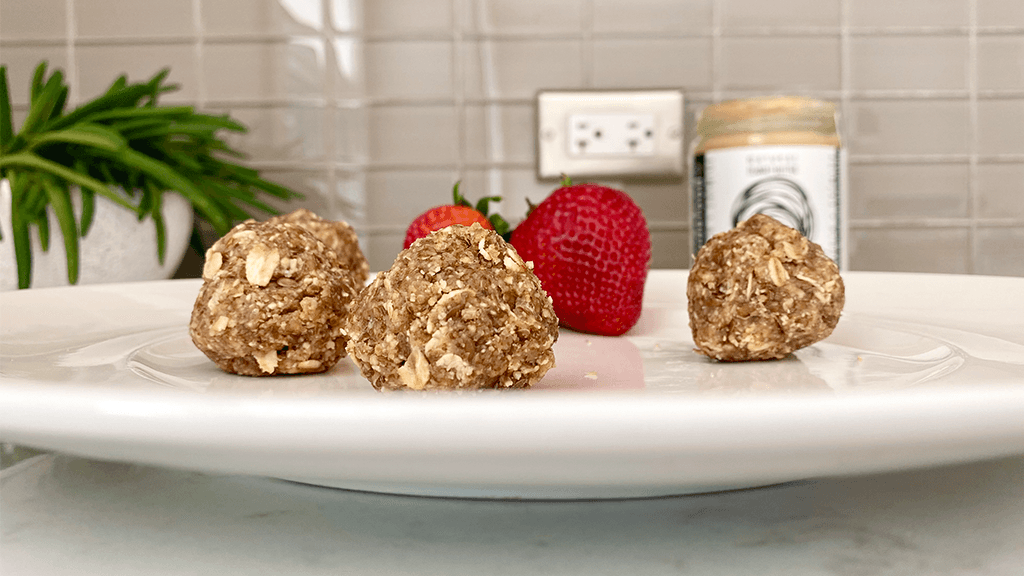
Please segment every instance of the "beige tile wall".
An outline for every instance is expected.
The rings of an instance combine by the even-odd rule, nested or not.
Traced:
[[[850,268],[1024,275],[1024,2],[1013,0],[434,0],[0,0],[0,60],[11,69],[17,119],[24,115],[29,72],[41,58],[67,70],[75,99],[94,96],[122,71],[141,79],[168,65],[183,89],[167,98],[230,113],[250,126],[251,134],[235,141],[267,175],[308,194],[310,206],[328,215],[349,219],[360,229],[374,268],[387,267],[399,247],[407,222],[428,206],[446,201],[457,178],[468,195],[504,195],[503,211],[514,219],[525,211],[525,199],[540,200],[555,186],[534,177],[533,97],[539,89],[680,87],[686,91],[688,120],[704,105],[726,98],[787,91],[835,100],[841,107],[850,155]],[[689,218],[686,181],[609,180],[633,195],[649,216],[658,267],[686,267]]]

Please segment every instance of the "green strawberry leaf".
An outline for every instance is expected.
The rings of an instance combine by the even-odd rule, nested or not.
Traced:
[[[508,241],[511,236],[511,226],[503,217],[498,214],[492,214],[488,218],[494,228],[495,232],[505,240]]]
[[[503,198],[499,196],[491,196],[482,198],[476,203],[475,209],[482,214],[488,216],[489,211],[490,207],[489,205],[492,201],[496,202],[500,202]]]
[[[462,181],[456,181],[453,187],[453,205],[458,206],[462,206],[473,207],[462,195],[459,191],[459,187]]]
[[[486,218],[490,221],[496,232],[507,240],[507,235],[510,234],[510,226],[508,222],[498,214],[490,214],[490,202],[501,202],[502,196],[494,196],[484,197],[478,200],[475,206],[464,197],[458,189],[462,181],[457,181],[453,187],[453,204],[456,206],[463,206],[471,208],[482,214]]]

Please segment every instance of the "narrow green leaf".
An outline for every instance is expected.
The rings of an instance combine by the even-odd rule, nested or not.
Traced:
[[[8,83],[6,66],[0,66],[0,154],[7,152],[7,147],[14,135],[11,104]]]
[[[239,175],[234,178],[242,183],[276,197],[283,199],[304,198],[302,194],[280,185],[255,176],[251,177],[249,176]]]
[[[305,197],[303,194],[280,185],[263,179],[255,179],[249,183],[264,192],[276,197],[283,199],[300,199]]]
[[[145,105],[148,107],[155,107],[157,104],[158,97],[161,93],[176,90],[180,87],[175,84],[162,84],[170,72],[169,68],[164,68],[146,83],[149,98]]]
[[[119,91],[124,89],[127,85],[127,76],[123,74],[116,79],[107,90],[106,94],[112,94]]]
[[[115,131],[102,125],[86,123],[81,123],[74,127],[44,132],[28,137],[27,141],[29,150],[34,150],[46,144],[58,142],[96,147],[114,151],[127,147],[128,143],[122,136]]]
[[[167,126],[171,121],[167,119],[158,117],[142,117],[134,119],[127,119],[106,123],[113,130],[115,130],[128,140],[139,140],[141,134],[156,127]]]
[[[217,223],[210,219],[207,214],[197,210],[197,212],[213,226],[216,232],[221,235],[225,234],[231,227],[233,223],[250,218],[251,215],[232,203],[231,199],[220,196],[211,196],[211,201],[223,216],[223,222]]]
[[[210,143],[210,153],[215,152],[219,155],[225,155],[234,158],[243,159],[247,157],[247,155],[226,145],[223,141],[218,140]]]
[[[140,189],[140,183],[144,176],[136,169],[130,169],[128,172],[128,176],[123,186],[124,191],[130,195],[135,196],[136,191]],[[141,216],[141,209],[140,214]]]
[[[95,113],[123,107],[135,107],[138,103],[147,93],[148,86],[140,84],[128,86],[124,88],[104,95],[80,106],[67,114],[48,123],[46,128],[53,130],[67,127],[75,124]]]
[[[159,71],[146,83],[150,88],[154,89],[158,89],[163,82],[170,74],[170,69],[165,67]]]
[[[158,262],[161,266],[165,264],[166,258],[166,227],[162,212],[157,208],[153,213],[153,217],[157,238]]]
[[[21,171],[16,169],[9,169],[6,175],[10,184],[12,199],[12,205],[18,206],[24,196],[24,183],[26,180]]]
[[[240,164],[224,161],[215,161],[220,167],[224,171],[234,176],[243,177],[247,179],[247,180],[258,179],[258,171],[249,167]]]
[[[132,134],[132,139],[145,139],[165,137],[184,136],[193,137],[199,139],[208,139],[213,137],[214,129],[208,126],[200,125],[193,125],[177,123],[165,123],[146,130],[138,130]]]
[[[26,192],[25,188],[29,183],[27,179],[15,174],[9,173],[8,177],[10,181],[12,190],[12,205],[11,213],[13,241],[17,266],[18,282],[19,289],[24,289],[29,287],[31,283],[32,256],[29,229],[29,222],[18,208],[17,198],[24,196]]]
[[[263,213],[272,215],[280,212],[275,208],[263,202],[256,199],[241,199],[239,200]]]
[[[154,119],[159,118],[167,120],[170,117],[187,117],[195,112],[191,106],[162,106],[155,108],[117,108],[105,111],[97,112],[90,116],[91,121],[98,122],[108,122],[124,120],[147,119]]]
[[[49,178],[43,177],[42,183],[51,205],[54,209],[55,215],[63,236],[65,249],[67,257],[67,268],[68,280],[70,284],[77,284],[79,272],[79,235],[68,189],[58,185]]]
[[[44,191],[38,181],[39,179],[31,176],[37,176],[30,173],[25,175],[24,181],[23,192],[17,198],[16,202],[26,219],[30,221],[37,219],[40,213],[44,212],[47,204],[47,199]]]
[[[95,194],[91,189],[81,188],[80,191],[82,202],[82,211],[80,219],[80,233],[81,237],[85,237],[90,229],[93,223],[95,215]]]
[[[228,228],[228,223],[221,212],[208,196],[204,194],[190,181],[164,164],[150,157],[131,149],[124,149],[113,155],[127,165],[135,168],[158,181],[169,189],[176,190],[188,199],[193,205],[197,209],[206,216],[215,227]]]
[[[36,100],[40,95],[46,83],[46,73],[48,64],[45,60],[38,64],[34,70],[33,77],[30,86],[30,104],[35,105]]]
[[[230,221],[243,220],[252,216],[234,203],[229,191],[221,190],[219,195],[211,195],[211,198],[220,210],[225,214],[226,220]]]
[[[219,182],[207,181],[204,185],[213,189],[220,195],[235,199],[247,205],[251,206],[264,213],[273,214],[278,211],[274,208],[258,200],[251,191],[237,188]]]
[[[18,285],[21,290],[29,287],[31,282],[31,276],[32,258],[30,244],[28,224],[24,220],[17,212],[12,212],[12,224],[15,252],[18,271]]]
[[[34,221],[37,229],[41,247],[44,252],[48,252],[50,245],[49,222],[47,211],[43,210],[41,215],[38,215]]]
[[[154,201],[152,190],[152,184],[150,180],[143,178],[141,187],[140,185],[141,197],[138,207],[138,219],[140,222],[146,218],[151,212]]]
[[[211,193],[222,194],[230,198],[245,199],[256,199],[256,192],[249,187],[225,179],[209,177],[203,180],[200,184],[201,188],[212,188]]]
[[[106,182],[112,184],[121,181],[113,175],[108,162],[98,162],[94,165],[105,183]],[[76,170],[81,171],[88,168],[84,166],[79,166],[76,161]]]
[[[69,89],[67,86],[63,86],[61,90],[58,94],[56,102],[51,112],[50,117],[46,120],[51,120],[62,115],[64,111],[69,93]]]
[[[38,95],[34,98],[28,114],[18,135],[27,136],[38,129],[50,118],[51,114],[57,103],[61,91],[64,87],[62,71],[57,70],[40,90]]]
[[[216,116],[218,115],[194,114],[187,119],[190,123],[206,125],[235,132],[244,133],[248,132],[248,128],[244,125],[232,119],[226,115]]]
[[[196,174],[201,174],[204,170],[203,165],[194,157],[176,150],[169,150],[168,155],[169,159],[173,160],[178,166]]]
[[[27,152],[0,157],[0,168],[6,165],[38,169],[83,187],[88,188],[130,210],[137,211],[136,207],[124,200],[120,195],[116,194],[105,184],[87,175],[68,168],[55,162],[42,158],[35,154]]]
[[[166,257],[166,227],[162,212],[162,190],[154,185],[150,180],[145,183],[152,198],[152,207],[151,214],[154,221],[157,243],[157,247],[158,261],[160,265],[164,264]]]

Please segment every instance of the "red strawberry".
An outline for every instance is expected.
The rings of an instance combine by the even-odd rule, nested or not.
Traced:
[[[489,202],[502,199],[496,196],[482,198],[474,208],[459,192],[459,182],[456,182],[453,189],[453,204],[434,207],[417,217],[408,228],[403,248],[409,248],[414,241],[428,235],[432,232],[456,224],[468,226],[479,222],[483,228],[496,230],[499,234],[507,234],[509,226],[502,217],[496,214],[488,215]]]
[[[603,335],[620,335],[635,325],[641,313],[642,299],[651,253],[650,235],[642,212],[629,196],[620,191],[595,184],[572,185],[566,178],[563,185],[530,212],[528,216],[512,233],[511,242],[523,259],[534,262],[534,272],[553,301],[555,311],[563,325],[579,331]]]

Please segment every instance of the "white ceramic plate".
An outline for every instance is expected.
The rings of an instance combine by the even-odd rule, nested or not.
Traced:
[[[531,391],[415,394],[375,392],[347,359],[325,375],[251,379],[222,373],[190,344],[186,325],[199,282],[177,281],[32,290],[0,295],[0,440],[87,456],[217,472],[254,474],[364,490],[473,497],[598,498],[690,493],[823,476],[893,470],[1024,453],[1024,278],[846,273],[847,307],[833,336],[783,361],[739,364],[714,363],[692,352],[685,303],[685,271],[653,271],[649,278],[642,321],[624,338],[603,338],[564,331],[556,345],[556,367]]]

